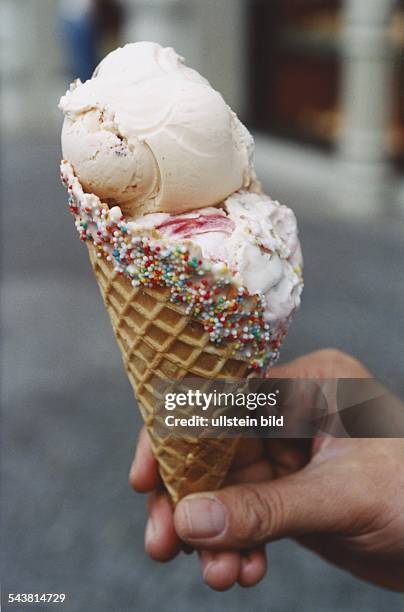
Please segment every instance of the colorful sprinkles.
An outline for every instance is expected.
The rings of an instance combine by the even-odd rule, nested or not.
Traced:
[[[202,258],[200,249],[190,241],[175,242],[163,238],[154,230],[142,231],[134,230],[117,207],[110,208],[96,196],[84,192],[69,163],[64,161],[61,165],[61,178],[68,191],[70,210],[75,218],[75,224],[82,241],[92,241],[97,249],[97,255],[112,263],[116,272],[127,276],[133,286],[158,287],[170,287],[170,301],[184,308],[184,313],[200,321],[214,343],[231,342],[234,356],[249,361],[253,370],[262,370],[275,363],[279,355],[279,348],[285,332],[280,336],[278,331],[275,337],[268,323],[264,321],[263,296],[252,295],[243,287],[237,284],[226,264],[212,263]]]

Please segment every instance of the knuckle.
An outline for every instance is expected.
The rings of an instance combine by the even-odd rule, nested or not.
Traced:
[[[335,377],[345,377],[348,375],[352,378],[361,378],[369,376],[369,372],[359,360],[353,356],[338,349],[332,348],[328,348],[317,352],[316,356],[321,369],[330,376],[330,374]]]
[[[347,354],[338,349],[332,348],[328,348],[319,352],[320,356],[326,361],[333,364],[340,364],[345,361],[348,356]]]
[[[347,353],[341,351],[337,349],[328,349],[330,361],[338,371],[342,371],[344,373],[349,372],[352,374],[358,373],[362,373],[365,369],[361,362],[355,357]]]
[[[248,485],[244,487],[244,492],[242,500],[242,511],[244,519],[243,523],[245,527],[242,533],[242,538],[250,543],[261,543],[269,540],[279,531],[284,511],[283,502],[282,498],[276,488],[272,486],[264,491],[252,486]]]

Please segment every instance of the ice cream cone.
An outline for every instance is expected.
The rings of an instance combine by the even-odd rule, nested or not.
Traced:
[[[81,240],[88,245],[92,264],[123,358],[124,364],[147,427],[163,481],[175,503],[187,493],[218,488],[226,476],[237,446],[237,438],[210,437],[208,429],[197,434],[180,436],[177,429],[168,435],[161,406],[165,394],[187,386],[191,377],[205,390],[218,379],[241,380],[262,373],[275,362],[293,314],[299,304],[303,285],[301,252],[294,213],[262,193],[257,184],[253,161],[253,138],[218,93],[171,48],[163,48],[153,42],[132,43],[107,55],[88,82],[74,81],[59,103],[65,117],[62,134],[61,178],[69,193],[69,205]],[[175,416],[192,416],[190,407],[176,407]]]
[[[187,377],[195,377],[207,379],[238,379],[247,376],[248,362],[236,359],[231,354],[231,348],[225,345],[217,346],[210,341],[209,335],[200,323],[189,316],[169,300],[170,291],[164,288],[132,287],[127,278],[115,272],[113,266],[103,258],[98,258],[96,248],[88,242],[90,260],[110,318],[116,339],[121,351],[124,365],[150,436],[154,454],[158,462],[161,477],[174,503],[189,493],[220,488],[228,471],[237,446],[238,438],[201,438],[190,436],[167,435],[161,436],[156,434],[156,420],[159,416],[155,409],[164,381],[179,381]]]

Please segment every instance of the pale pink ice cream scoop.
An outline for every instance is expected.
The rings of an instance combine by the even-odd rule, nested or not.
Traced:
[[[300,297],[303,286],[302,279],[302,257],[297,232],[297,226],[294,214],[289,208],[271,200],[268,196],[245,191],[235,193],[224,201],[222,207],[211,207],[180,215],[156,214],[146,215],[128,225],[135,231],[141,229],[147,230],[154,229],[167,239],[178,242],[189,241],[199,246],[203,256],[219,268],[222,264],[226,264],[238,282],[247,288],[251,294],[260,294],[263,302],[265,319],[274,326],[281,325],[287,320],[300,304]]]

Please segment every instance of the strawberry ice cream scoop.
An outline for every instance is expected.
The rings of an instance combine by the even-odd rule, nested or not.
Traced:
[[[223,246],[235,229],[234,222],[223,209],[211,207],[179,215],[172,215],[161,213],[146,215],[135,222],[129,223],[132,228],[156,229],[164,237],[176,241],[190,240],[200,246],[203,256],[215,262],[226,262],[226,252]]]
[[[154,229],[163,237],[171,241],[190,242],[199,246],[203,257],[209,260],[218,268],[226,264],[237,282],[246,287],[251,294],[259,294],[264,305],[264,317],[275,328],[282,329],[300,303],[300,297],[303,286],[302,275],[302,258],[294,213],[289,208],[271,200],[268,196],[242,191],[234,194],[225,200],[221,208],[213,207],[178,215],[160,213],[147,215],[127,225],[134,231]]]
[[[61,163],[61,176],[69,194],[69,204],[81,240],[93,245],[97,258],[105,258],[113,267],[113,274],[123,275],[134,288],[145,287],[158,290],[163,287],[168,290],[169,300],[178,306],[179,311],[201,323],[211,342],[228,345],[230,354],[249,363],[249,368],[262,372],[276,362],[282,341],[287,332],[291,316],[299,304],[303,284],[301,270],[302,261],[295,218],[292,211],[262,194],[240,191],[227,198],[220,206],[191,211],[184,214],[154,213],[134,219],[123,214],[119,206],[110,207],[94,194],[85,192],[72,167],[66,160]]]

